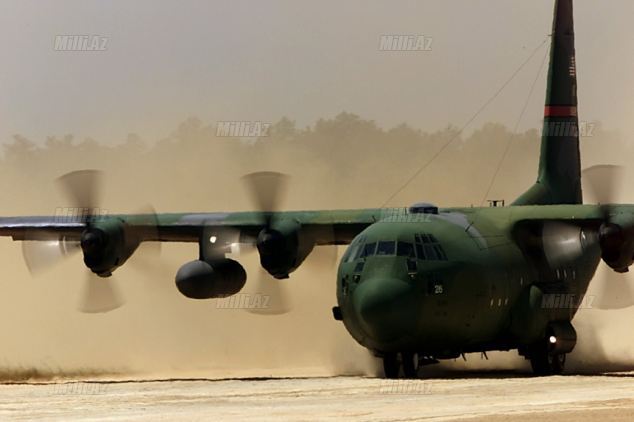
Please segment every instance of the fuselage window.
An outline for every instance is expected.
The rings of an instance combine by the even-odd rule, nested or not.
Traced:
[[[395,241],[380,241],[379,243],[378,241],[378,246],[376,254],[379,256],[394,255],[395,253]]]

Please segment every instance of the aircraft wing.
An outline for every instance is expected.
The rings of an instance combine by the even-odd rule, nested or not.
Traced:
[[[328,245],[347,244],[362,230],[385,215],[386,209],[357,209],[357,210],[266,212],[179,213],[143,214],[125,214],[101,216],[93,216],[87,222],[77,217],[53,216],[0,217],[0,236],[9,236],[16,240],[49,240],[59,238],[70,240],[79,240],[82,234],[88,226],[99,227],[118,224],[133,232],[139,241],[184,242],[198,242],[204,236],[208,235],[239,232],[242,240],[254,238],[270,221],[291,221],[296,223],[303,232],[312,235],[316,245]]]
[[[176,284],[180,292],[190,298],[212,298],[223,297],[242,287],[246,280],[246,273],[240,263],[227,258],[226,254],[234,253],[235,244],[250,244],[258,248],[263,269],[275,278],[287,278],[318,245],[338,245],[350,243],[358,233],[391,211],[383,209],[361,209],[357,210],[268,212],[182,213],[52,216],[0,217],[0,234],[22,242],[23,257],[29,270],[34,273],[45,270],[71,254],[81,251],[84,263],[89,270],[79,307],[82,312],[106,312],[121,306],[122,300],[112,283],[104,283],[99,277],[108,277],[126,262],[143,242],[192,242],[199,244],[199,253],[176,272]],[[265,289],[280,289],[264,283],[256,271],[255,279],[259,281],[258,290],[281,301],[278,305],[262,311],[266,313],[279,313],[288,309],[281,293],[272,293]],[[405,214],[405,208],[394,211]]]

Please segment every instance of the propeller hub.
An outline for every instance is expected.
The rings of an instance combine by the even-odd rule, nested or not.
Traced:
[[[599,240],[604,261],[610,264],[619,259],[625,239],[622,227],[613,223],[603,223],[599,230]]]
[[[81,238],[81,242],[80,243],[83,251],[87,254],[93,254],[98,251],[103,245],[103,234],[92,230],[84,232]]]
[[[275,230],[267,229],[263,229],[258,236],[256,245],[260,256],[261,265],[272,275],[276,278],[281,279],[288,278],[289,268],[292,264],[294,257],[288,250],[287,237]]]
[[[284,247],[285,240],[283,235],[277,231],[268,229],[264,229],[258,234],[257,245],[258,249],[261,255],[270,255],[274,254],[276,250],[279,250]]]

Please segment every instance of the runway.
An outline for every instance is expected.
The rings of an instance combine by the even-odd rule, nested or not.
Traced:
[[[454,373],[447,378],[435,378],[416,380],[388,380],[360,377],[193,380],[108,381],[6,384],[0,385],[0,420],[225,420],[368,420],[391,421],[435,420],[503,421],[512,420],[529,421],[543,419],[562,421],[607,420],[632,420],[634,416],[634,372],[590,375],[573,375],[538,378],[516,373],[495,371]]]

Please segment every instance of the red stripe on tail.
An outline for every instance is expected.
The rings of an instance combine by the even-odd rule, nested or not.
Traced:
[[[544,117],[577,117],[577,106],[545,106]]]

